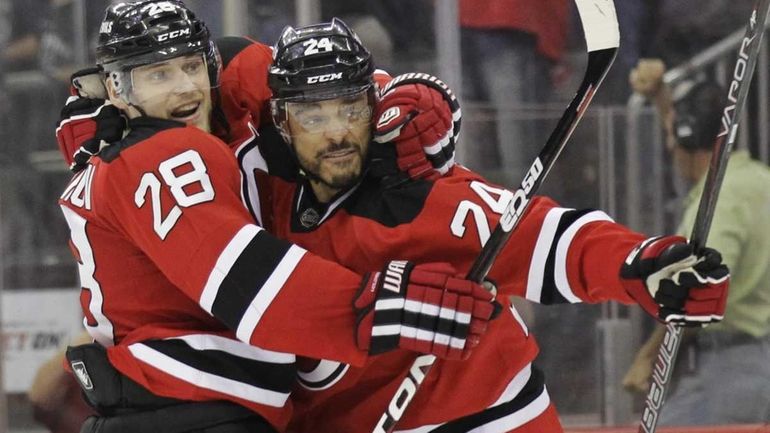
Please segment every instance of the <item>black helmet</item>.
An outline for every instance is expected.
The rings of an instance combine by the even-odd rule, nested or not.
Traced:
[[[340,19],[333,18],[331,22],[312,25],[298,28],[286,27],[274,49],[274,59],[268,75],[268,81],[274,97],[278,99],[307,100],[325,99],[342,96],[347,93],[359,91],[372,85],[374,66],[371,54],[362,44],[357,35]]]
[[[375,100],[374,79],[373,81],[374,65],[370,52],[364,47],[356,34],[341,19],[333,18],[331,22],[296,28],[285,27],[274,49],[273,56],[273,63],[268,72],[268,83],[273,95],[271,99],[271,111],[275,125],[287,143],[292,142],[286,123],[287,119],[286,102],[306,102],[337,98],[366,91],[372,107]]]
[[[204,53],[212,87],[217,86],[221,64],[218,53],[204,22],[199,19],[181,1],[171,0],[165,1],[151,0],[132,2],[123,2],[109,7],[102,22],[96,52],[96,62],[107,72],[125,72],[134,68],[193,53]]]

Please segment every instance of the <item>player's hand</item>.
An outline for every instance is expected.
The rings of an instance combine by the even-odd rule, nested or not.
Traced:
[[[106,143],[121,140],[126,126],[126,122],[119,109],[103,98],[106,96],[101,79],[101,69],[95,68],[90,68],[73,73],[71,94],[61,112],[60,118],[56,131],[58,145],[64,159],[72,171],[77,172],[84,168],[91,156],[97,154]]]
[[[629,82],[634,92],[638,93],[648,98],[652,98],[660,92],[663,82],[663,78],[666,68],[662,60],[658,59],[640,59],[636,67],[631,70],[629,77]]]
[[[354,302],[354,307],[358,315],[356,337],[358,347],[372,354],[377,354],[398,348],[433,354],[441,358],[458,360],[467,358],[480,340],[499,305],[494,300],[494,294],[486,290],[482,285],[456,277],[456,271],[450,264],[438,263],[416,265],[406,261],[389,261],[381,272],[368,274],[364,277],[361,289]]]
[[[374,117],[377,121],[374,136],[374,140],[380,143],[390,142],[395,146],[397,154],[397,164],[400,170],[414,179],[424,179],[435,180],[447,173],[455,163],[455,146],[460,127],[461,113],[459,104],[451,91],[443,82],[429,75],[412,73],[398,76],[385,86],[381,93]]]
[[[640,305],[645,311],[665,323],[673,322],[689,326],[698,326],[721,321],[724,315],[729,283],[729,271],[716,250],[705,248],[700,255],[696,254],[692,246],[681,236],[667,236],[647,239],[633,249],[622,266],[620,274],[626,290]]]

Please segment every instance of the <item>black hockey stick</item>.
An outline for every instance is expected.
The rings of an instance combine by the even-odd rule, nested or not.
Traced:
[[[581,118],[613,62],[619,45],[619,31],[613,0],[575,0],[587,42],[588,62],[586,73],[576,94],[559,121],[544,147],[536,158],[504,211],[498,224],[481,251],[466,277],[472,281],[482,282],[503,246],[510,236],[528,206],[531,199],[552,167]],[[428,354],[418,356],[390,402],[388,407],[374,428],[374,433],[392,432],[437,358],[433,355]]]
[[[734,145],[741,115],[750,86],[765,28],[770,0],[759,0],[755,4],[745,35],[739,49],[733,77],[728,90],[727,103],[722,116],[722,128],[715,139],[710,164],[690,240],[696,250],[702,250],[705,246],[722,182],[724,177],[730,153]],[[681,326],[671,323],[667,325],[665,336],[660,346],[653,372],[651,386],[647,396],[639,430],[640,433],[651,433],[655,432],[681,342],[683,331]]]

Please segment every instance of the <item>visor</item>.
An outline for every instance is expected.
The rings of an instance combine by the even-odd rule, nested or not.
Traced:
[[[200,53],[169,58],[134,68],[122,74],[124,80],[128,80],[130,87],[126,98],[132,103],[140,106],[167,98],[175,94],[181,94],[191,92],[210,92],[212,87],[208,72],[209,71],[205,55]]]
[[[280,102],[292,103],[307,102],[316,102],[344,97],[350,97],[367,92],[374,85],[371,83],[367,83],[359,86],[342,86],[322,88],[304,91],[289,97],[274,98]]]
[[[315,134],[327,131],[343,129],[351,129],[357,126],[367,124],[371,122],[373,110],[373,103],[368,91],[371,86],[363,86],[363,88],[347,89],[343,92],[335,92],[327,97],[317,95],[313,98],[304,97],[300,100],[295,97],[284,99],[286,112],[292,126],[291,135],[306,133],[311,133]]]

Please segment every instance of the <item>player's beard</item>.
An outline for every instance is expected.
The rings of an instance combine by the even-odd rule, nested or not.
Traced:
[[[355,185],[360,179],[366,154],[362,151],[362,145],[346,139],[339,143],[334,143],[319,152],[311,159],[305,158],[298,154],[298,158],[300,166],[309,179],[323,184],[330,188],[340,191],[345,190]],[[355,154],[347,160],[339,163],[328,162],[325,158],[329,153],[350,150]]]

